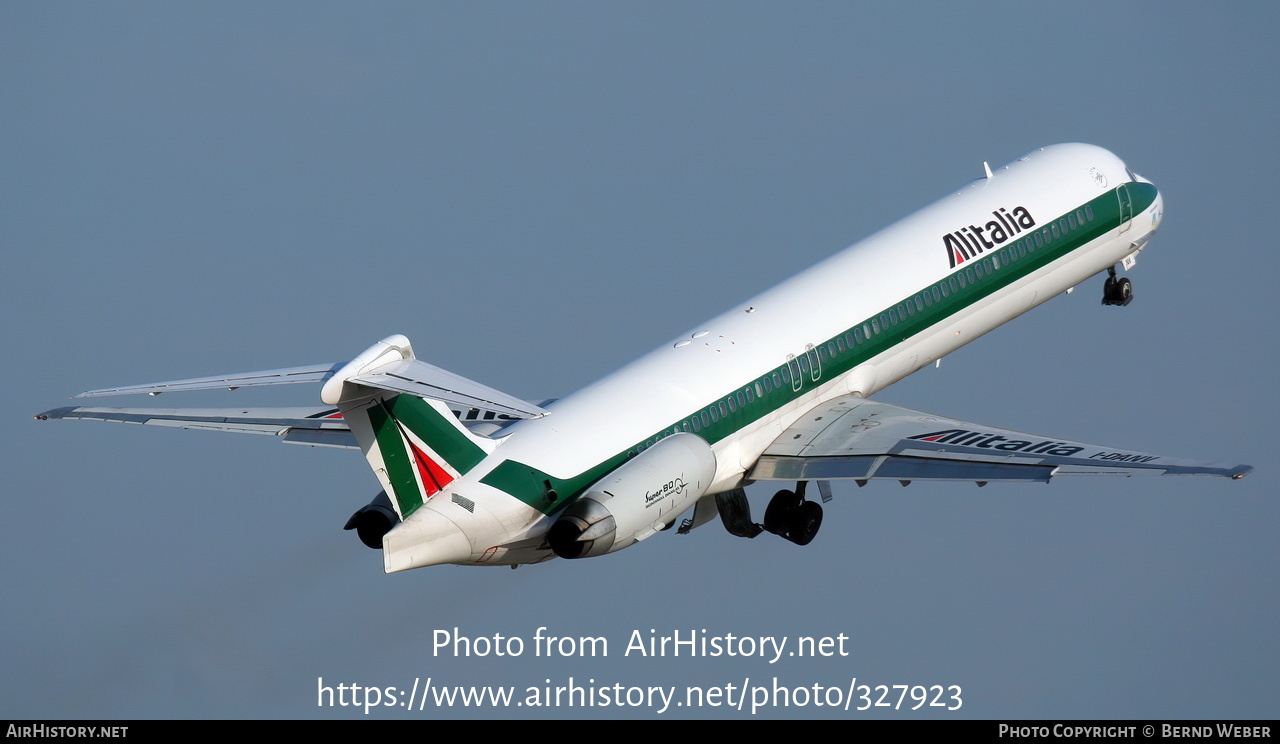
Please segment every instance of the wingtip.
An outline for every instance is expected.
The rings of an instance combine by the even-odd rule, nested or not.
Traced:
[[[1248,465],[1238,465],[1230,470],[1227,475],[1234,480],[1238,480],[1253,472],[1253,467]]]

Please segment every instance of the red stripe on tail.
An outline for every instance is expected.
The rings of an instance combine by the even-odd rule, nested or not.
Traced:
[[[408,442],[428,497],[440,491],[452,481],[454,477],[433,460],[424,452],[412,443]]]

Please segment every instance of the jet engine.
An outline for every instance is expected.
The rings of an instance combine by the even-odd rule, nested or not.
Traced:
[[[660,441],[595,483],[556,520],[548,534],[548,543],[555,554],[563,558],[593,557],[625,548],[665,528],[702,496],[713,481],[716,469],[716,459],[709,445],[700,437],[687,433],[677,433]]]
[[[371,502],[354,513],[344,526],[345,530],[356,530],[358,538],[367,546],[374,549],[381,549],[383,536],[393,528],[400,520],[385,491],[380,491]]]

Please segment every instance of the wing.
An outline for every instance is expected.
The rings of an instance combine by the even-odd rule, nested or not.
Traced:
[[[1038,436],[955,420],[846,395],[811,410],[767,448],[747,476],[750,480],[798,481],[851,479],[861,482],[876,479],[954,481],[1016,481],[1047,482],[1058,475],[1204,475],[1240,478],[1252,471],[1251,466],[1194,461]]]

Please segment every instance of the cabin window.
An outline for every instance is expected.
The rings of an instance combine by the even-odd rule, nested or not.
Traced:
[[[789,384],[791,381],[790,369],[788,365],[787,367],[782,367],[780,374],[781,374],[782,382]],[[775,381],[776,383],[778,373],[775,373]],[[782,388],[782,385],[778,385],[778,387]]]
[[[923,295],[923,303],[924,307],[928,307],[932,305],[934,301],[932,294],[927,290]]]
[[[872,334],[869,324],[863,323],[860,327],[861,336],[859,339],[859,341],[870,338]]]
[[[736,412],[737,408],[737,403],[734,396],[730,395],[727,399],[728,410],[724,412],[726,416],[729,413]],[[726,403],[721,403],[722,411],[725,404]]]
[[[935,302],[940,302],[943,296],[945,296],[945,286],[941,287],[936,285],[931,288],[931,293]]]
[[[1093,221],[1094,215],[1091,205],[1086,205],[1084,209],[1085,213],[1086,221]]]
[[[855,332],[846,332],[844,335],[844,340],[847,346],[852,349],[855,343]]]
[[[952,292],[954,293],[959,291],[956,278],[954,277],[949,277],[948,281],[950,285]]]
[[[926,295],[916,295],[914,298],[914,302],[918,311],[923,311],[926,305],[925,298]]]
[[[843,335],[836,338],[836,344],[839,352],[843,354],[846,350],[846,343]]]
[[[879,335],[880,329],[879,320],[873,317],[870,322],[871,334]]]
[[[887,324],[890,326],[897,325],[898,321],[898,314],[894,308],[890,308],[888,312],[889,323]]]
[[[1077,228],[1077,219],[1075,213],[1070,213],[1067,218],[1069,229],[1073,231]]]
[[[828,359],[827,349],[826,349],[825,345],[817,348],[818,357],[820,363],[825,363]]]
[[[1019,258],[1025,257],[1026,253],[1026,241],[1019,241],[1016,246],[1017,254]]]
[[[808,354],[799,357],[799,366],[802,376],[806,375],[810,372],[808,360]]]
[[[711,421],[711,417],[707,410],[703,410],[700,414],[700,418],[704,427],[709,426]]]
[[[915,312],[914,300],[909,300],[905,307],[907,316],[913,316]]]
[[[718,406],[713,405],[709,410],[710,422],[718,422],[720,417],[719,409]]]
[[[781,388],[782,386],[781,381],[780,383],[781,376],[779,372],[774,372],[772,376],[774,388]]]
[[[992,257],[992,262],[993,268],[997,270],[1001,268],[1001,262],[999,254]]]
[[[1033,237],[1034,241],[1034,245],[1029,245],[1029,249],[1033,251],[1039,248],[1043,247],[1044,243],[1043,236],[1041,232],[1037,231]]]
[[[1066,219],[1060,219],[1057,224],[1058,227],[1061,233],[1064,237],[1068,232],[1068,224]]]
[[[756,383],[754,386],[750,386],[745,389],[745,393],[746,401],[748,404],[754,401],[757,396],[756,390],[760,383]]]
[[[963,288],[967,286],[967,281],[963,271],[958,273],[958,279],[960,287]]]

